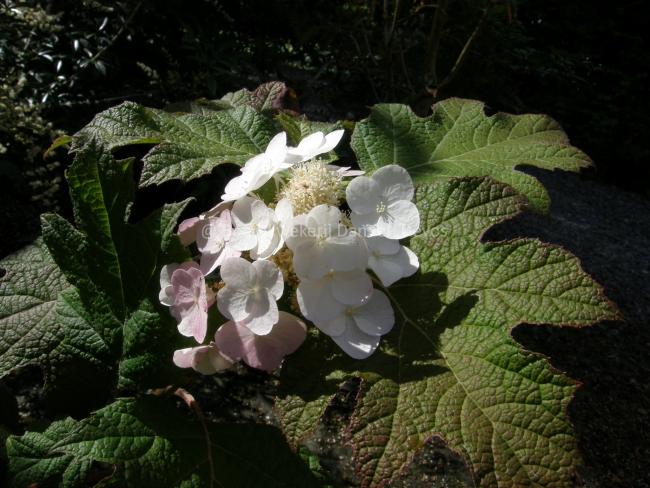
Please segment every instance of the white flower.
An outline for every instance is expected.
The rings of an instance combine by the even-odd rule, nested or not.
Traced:
[[[293,263],[295,272],[299,277],[316,280],[321,278],[331,271],[350,271],[356,269],[365,270],[368,260],[368,250],[362,237],[357,233],[346,228],[341,222],[341,213],[338,208],[323,204],[314,208],[307,214],[294,217],[291,231],[286,240],[287,246],[294,252]]]
[[[394,312],[388,299],[384,293],[378,290],[374,290],[368,301],[359,306],[349,306],[331,320],[323,323],[315,322],[316,326],[335,341],[343,351],[353,358],[358,359],[364,359],[371,355],[379,345],[380,337],[391,331],[395,321]]]
[[[320,131],[314,133],[302,139],[297,147],[288,147],[287,156],[287,160],[295,164],[309,160],[319,155],[333,150],[339,143],[345,131],[341,129],[330,132],[326,135]]]
[[[231,248],[238,251],[250,251],[251,258],[255,260],[268,258],[280,249],[283,245],[282,230],[273,210],[269,208],[259,199],[246,196],[235,202],[231,212],[235,227],[229,242]]]
[[[281,234],[284,241],[291,231],[294,215],[293,208],[291,203],[288,199],[284,198],[277,202],[274,212],[276,219],[279,224],[281,230]]]
[[[399,241],[388,239],[382,236],[368,237],[366,242],[370,251],[368,267],[379,277],[383,285],[387,287],[402,278],[410,276],[416,272],[419,267],[419,261],[417,255],[407,247],[400,245]]]
[[[203,345],[191,348],[176,350],[173,355],[173,361],[175,365],[181,368],[191,368],[200,373],[205,375],[209,375],[228,368],[234,363],[231,359],[222,354],[214,342],[212,342],[208,345]]]
[[[410,201],[415,193],[412,181],[407,171],[402,167],[395,165],[389,165],[381,168],[374,173],[372,177],[360,176],[352,180],[346,190],[347,203],[352,211],[351,218],[353,224],[367,237],[382,235],[390,239],[401,239],[415,234],[419,228],[420,222],[418,208]]]
[[[361,270],[352,271],[333,271],[328,273],[322,278],[318,280],[303,279],[298,286],[296,296],[301,311],[304,317],[316,323],[326,323],[343,312],[347,306],[360,305],[368,300],[373,291],[372,282],[367,273]]]
[[[242,254],[230,246],[229,241],[233,233],[231,215],[229,210],[223,210],[218,217],[210,217],[200,220],[201,224],[197,233],[196,240],[198,249],[201,253],[200,264],[201,269],[206,276],[223,263],[227,259],[231,257],[238,257]]]
[[[276,302],[282,295],[284,286],[282,274],[274,263],[267,261],[256,261],[251,263],[241,258],[230,258],[222,264],[220,273],[225,285],[217,294],[217,305],[220,312],[226,317],[246,326],[254,333],[260,335],[266,335],[271,331],[273,326],[278,320],[278,308]]]
[[[274,137],[269,143],[264,153],[255,156],[247,161],[241,171],[242,174],[230,180],[226,186],[222,198],[223,201],[229,201],[236,200],[261,187],[273,177],[277,173],[291,167],[292,163],[287,160],[286,132],[281,132]]]
[[[337,174],[339,178],[347,177],[358,176],[365,174],[365,171],[361,170],[352,170],[350,166],[342,167],[335,165],[329,164],[325,166],[329,170]]]

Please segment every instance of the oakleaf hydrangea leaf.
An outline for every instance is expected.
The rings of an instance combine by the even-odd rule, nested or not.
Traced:
[[[228,93],[221,98],[218,102],[223,103],[232,108],[243,106],[248,106],[258,111],[273,110],[277,110],[283,108],[283,100],[289,90],[284,83],[277,81],[273,81],[262,84],[252,91],[244,88],[235,92]]]
[[[57,304],[59,292],[71,287],[40,239],[34,243],[0,261],[0,269],[5,271],[0,281],[0,375],[4,375],[16,368],[40,361],[47,357],[48,352],[57,346],[63,338],[63,333],[57,313]]]
[[[100,380],[112,366],[111,350],[96,328],[102,327],[103,321],[89,315],[81,302],[77,290],[68,283],[40,239],[35,243],[0,261],[0,268],[5,270],[6,274],[0,281],[0,377],[28,365],[40,365],[44,371],[46,392],[50,394],[84,388],[87,394],[103,393],[94,389],[110,387],[110,377],[104,385]],[[48,399],[52,403],[55,399],[50,395]]]
[[[248,106],[242,106],[231,109],[201,114],[176,114],[149,108],[130,102],[126,102],[98,114],[89,124],[74,136],[73,149],[78,150],[95,138],[103,145],[110,149],[136,144],[156,144],[145,157],[140,184],[144,186],[161,183],[174,179],[186,181],[208,174],[215,167],[223,163],[242,164],[251,157],[262,152],[275,133],[274,123],[270,117]]]
[[[282,111],[275,118],[281,129],[287,133],[288,140],[290,144],[296,146],[304,138],[315,132],[319,131],[326,134],[340,128],[340,124],[336,123],[320,122],[312,121],[303,116],[294,116]]]
[[[48,391],[74,391],[85,381],[90,385],[84,388],[89,397],[93,397],[92,387],[103,388],[102,394],[106,394],[117,385],[120,389],[136,389],[167,384],[179,374],[171,360],[173,350],[179,346],[179,339],[169,314],[161,315],[151,302],[157,303],[159,271],[165,262],[186,260],[187,255],[174,231],[177,220],[188,201],[165,205],[139,222],[127,223],[128,211],[135,191],[131,168],[132,161],[114,161],[109,152],[92,141],[78,153],[67,173],[70,184],[76,227],[61,216],[48,214],[42,216],[43,246],[41,241],[2,262],[1,266],[7,270],[6,276],[0,279],[0,332],[2,339],[0,353],[0,374],[4,375],[18,367],[36,363],[42,366]]]
[[[146,396],[138,399],[120,399],[81,421],[71,419],[55,422],[43,433],[29,432],[22,436],[11,436],[7,443],[7,452],[11,487],[42,486],[115,486],[126,487],[251,486],[320,486],[318,482],[300,460],[293,455],[277,430],[270,426],[246,424],[207,424],[208,440],[200,422],[178,408],[171,399]]]
[[[337,382],[355,376],[362,379],[347,433],[362,486],[384,486],[398,477],[429,438],[437,435],[465,457],[478,486],[570,486],[578,455],[566,409],[577,384],[551,367],[544,357],[524,350],[510,337],[510,330],[519,323],[579,326],[617,317],[617,313],[595,282],[582,271],[576,258],[563,249],[531,239],[481,244],[480,237],[489,227],[518,213],[525,202],[512,188],[488,178],[462,178],[417,187],[415,199],[422,218],[421,232],[411,239],[410,246],[420,259],[421,272],[389,288],[396,311],[398,326],[386,336],[381,349],[367,360],[356,362],[333,352],[324,340],[315,342],[307,357],[300,351],[287,359],[281,378],[283,393],[276,407],[293,443],[307,435],[325,409]],[[303,371],[312,371],[309,361],[314,357],[326,358],[306,382]],[[296,383],[298,372],[302,372],[303,378]]]
[[[417,117],[406,105],[390,104],[375,105],[368,118],[356,124],[351,143],[362,169],[370,171],[384,165],[402,164],[418,183],[457,176],[488,176],[508,184],[526,196],[534,208],[540,211],[547,211],[549,203],[549,195],[538,180],[515,169],[518,165],[530,165],[550,169],[576,171],[591,164],[589,157],[570,144],[566,135],[555,121],[547,116],[535,114],[513,115],[502,113],[486,116],[483,102],[453,98],[434,104],[432,116],[424,118]]]

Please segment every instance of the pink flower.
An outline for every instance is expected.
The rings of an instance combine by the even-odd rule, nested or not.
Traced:
[[[179,225],[177,233],[183,246],[188,246],[196,241],[199,233],[206,220],[220,215],[224,210],[228,209],[232,206],[232,202],[221,202],[209,210],[201,214],[197,217],[193,217],[183,220]]]
[[[206,334],[209,302],[205,284],[205,279],[202,271],[194,266],[188,269],[178,268],[171,274],[171,296],[173,300],[171,307],[171,313],[179,321],[178,328],[181,334],[188,337],[194,337],[198,343],[203,341]]]
[[[173,357],[173,361],[175,365],[181,368],[192,368],[196,371],[202,374],[207,375],[213,374],[219,371],[229,368],[234,363],[221,353],[213,341],[208,345],[203,345],[191,348],[180,349],[175,351]]]
[[[231,359],[236,360],[242,359],[245,363],[254,368],[270,372],[278,368],[285,356],[294,352],[306,340],[306,327],[304,323],[293,315],[280,310],[278,322],[274,324],[270,333],[266,335],[256,335],[245,325],[231,321],[224,324],[218,329],[215,335],[215,343],[220,350]]]
[[[171,275],[178,269],[182,269],[187,270],[191,268],[200,269],[197,263],[193,261],[186,261],[182,263],[171,263],[163,266],[161,270],[159,279],[160,283],[159,301],[164,305],[168,306],[172,306],[174,302],[173,288],[171,282]]]

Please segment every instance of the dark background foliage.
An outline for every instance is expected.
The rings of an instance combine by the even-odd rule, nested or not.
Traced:
[[[650,116],[648,109],[649,47],[644,34],[650,26],[647,2],[628,0],[604,2],[589,0],[300,0],[247,1],[209,0],[144,0],[137,2],[97,0],[8,1],[0,7],[0,229],[0,257],[30,241],[38,231],[38,213],[46,209],[66,212],[67,198],[62,180],[66,151],[44,154],[55,136],[76,131],[99,111],[128,99],[159,108],[172,102],[203,97],[216,98],[230,91],[278,78],[294,89],[304,112],[316,119],[362,118],[371,104],[391,101],[407,103],[424,116],[433,101],[451,96],[484,99],[492,110],[548,113],[562,123],[574,143],[593,157],[598,170],[588,176],[649,196],[650,169],[647,139]]]

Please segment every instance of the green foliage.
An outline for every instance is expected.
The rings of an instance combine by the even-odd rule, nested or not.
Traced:
[[[47,387],[62,395],[89,382],[105,396],[115,384],[122,389],[137,389],[168,384],[176,372],[171,363],[171,357],[177,338],[172,320],[166,315],[160,316],[154,306],[158,290],[158,274],[162,265],[174,259],[184,259],[185,253],[173,232],[179,216],[187,201],[165,206],[136,224],[126,222],[134,193],[134,185],[131,169],[132,161],[117,161],[92,142],[77,155],[68,175],[77,227],[54,213],[42,216],[43,241],[47,249],[40,242],[0,263],[8,273],[1,283],[2,324],[1,375],[27,364],[40,364],[44,371]],[[92,404],[96,400],[90,394],[86,399]],[[96,374],[102,381],[91,381]]]
[[[264,150],[274,133],[274,128],[271,120],[250,107],[242,106],[229,110],[211,112],[204,115],[190,114],[176,115],[127,102],[97,115],[92,122],[76,135],[73,148],[83,147],[91,138],[97,138],[110,149],[133,144],[159,144],[146,155],[140,185],[144,186],[161,183],[171,179],[189,180],[207,174],[216,166],[226,162],[242,164],[248,159]]]
[[[356,375],[362,380],[347,434],[363,486],[381,486],[397,478],[430,436],[436,434],[465,456],[479,486],[495,486],[500,479],[518,485],[569,486],[577,456],[575,442],[565,409],[575,389],[574,382],[552,368],[544,358],[521,349],[510,337],[510,330],[519,323],[578,326],[617,316],[599,287],[580,268],[576,259],[561,248],[526,239],[500,243],[480,243],[480,237],[487,228],[520,212],[523,200],[509,187],[488,178],[466,178],[419,186],[415,196],[422,218],[422,231],[411,240],[411,248],[418,254],[421,265],[420,273],[390,288],[398,316],[398,325],[385,339],[380,350],[367,361],[355,361],[343,356],[324,340],[314,341],[289,358],[282,372],[283,394],[276,405],[291,443],[299,443],[314,429],[341,381]],[[304,381],[304,371],[315,371],[318,381]]]
[[[176,407],[171,399],[146,396],[136,399],[120,399],[81,421],[71,419],[55,422],[44,433],[29,432],[22,436],[11,436],[6,444],[11,475],[10,486],[15,488],[31,486],[36,483],[40,486],[99,486],[140,487],[249,486],[289,487],[316,486],[320,485],[306,467],[290,451],[277,430],[273,427],[236,424],[211,424],[206,432],[200,422],[190,418]]]
[[[423,182],[455,176],[490,176],[512,186],[527,197],[536,210],[547,211],[550,203],[548,195],[542,185],[535,178],[513,169],[521,165],[531,165],[549,169],[560,169],[576,171],[591,164],[590,159],[581,151],[569,144],[567,136],[555,121],[544,115],[512,115],[500,113],[487,117],[484,112],[484,105],[480,102],[457,99],[449,99],[433,105],[433,114],[426,118],[419,118],[405,105],[377,105],[372,109],[370,117],[356,124],[352,145],[363,169],[370,170],[389,164],[402,164],[417,182]]]
[[[521,164],[577,171],[590,160],[568,142],[559,125],[545,116],[486,115],[480,102],[452,99],[436,104],[432,117],[419,118],[404,105],[377,105],[369,118],[356,124],[351,142],[362,168],[369,172],[385,164],[402,163],[417,181],[415,201],[421,216],[420,232],[408,244],[420,259],[419,273],[385,290],[393,302],[398,323],[373,356],[361,362],[350,359],[327,337],[312,328],[307,342],[284,362],[275,407],[286,439],[312,467],[297,463],[272,427],[230,426],[208,422],[209,450],[202,423],[190,420],[165,399],[150,397],[119,399],[84,420],[59,421],[44,432],[9,438],[7,449],[12,484],[26,487],[34,482],[78,486],[99,480],[99,486],[197,486],[212,478],[226,486],[313,486],[323,480],[320,462],[304,448],[343,383],[355,377],[361,381],[344,435],[362,486],[383,486],[396,480],[431,436],[439,436],[466,460],[477,485],[568,486],[579,458],[566,410],[577,384],[550,366],[544,357],[522,349],[509,334],[520,323],[578,327],[618,316],[614,308],[572,255],[562,249],[529,238],[497,243],[480,241],[486,229],[519,213],[528,203],[541,212],[548,207],[548,196],[538,181],[514,169]],[[171,318],[156,305],[161,265],[189,257],[173,231],[188,201],[167,204],[135,223],[130,215],[135,197],[134,159],[116,160],[110,151],[136,144],[154,145],[143,159],[141,187],[176,179],[183,183],[207,174],[223,163],[241,164],[262,150],[277,131],[286,130],[292,145],[314,130],[330,130],[338,125],[313,122],[276,109],[285,85],[268,84],[255,91],[241,90],[218,100],[202,100],[171,113],[127,102],[101,113],[73,137],[74,162],[67,172],[75,224],[54,213],[42,216],[43,240],[0,263],[8,272],[0,282],[0,376],[31,363],[43,367],[47,390],[65,394],[92,382],[91,399],[104,402],[117,392],[138,392],[175,383],[180,375],[171,363],[172,350],[182,346]]]

